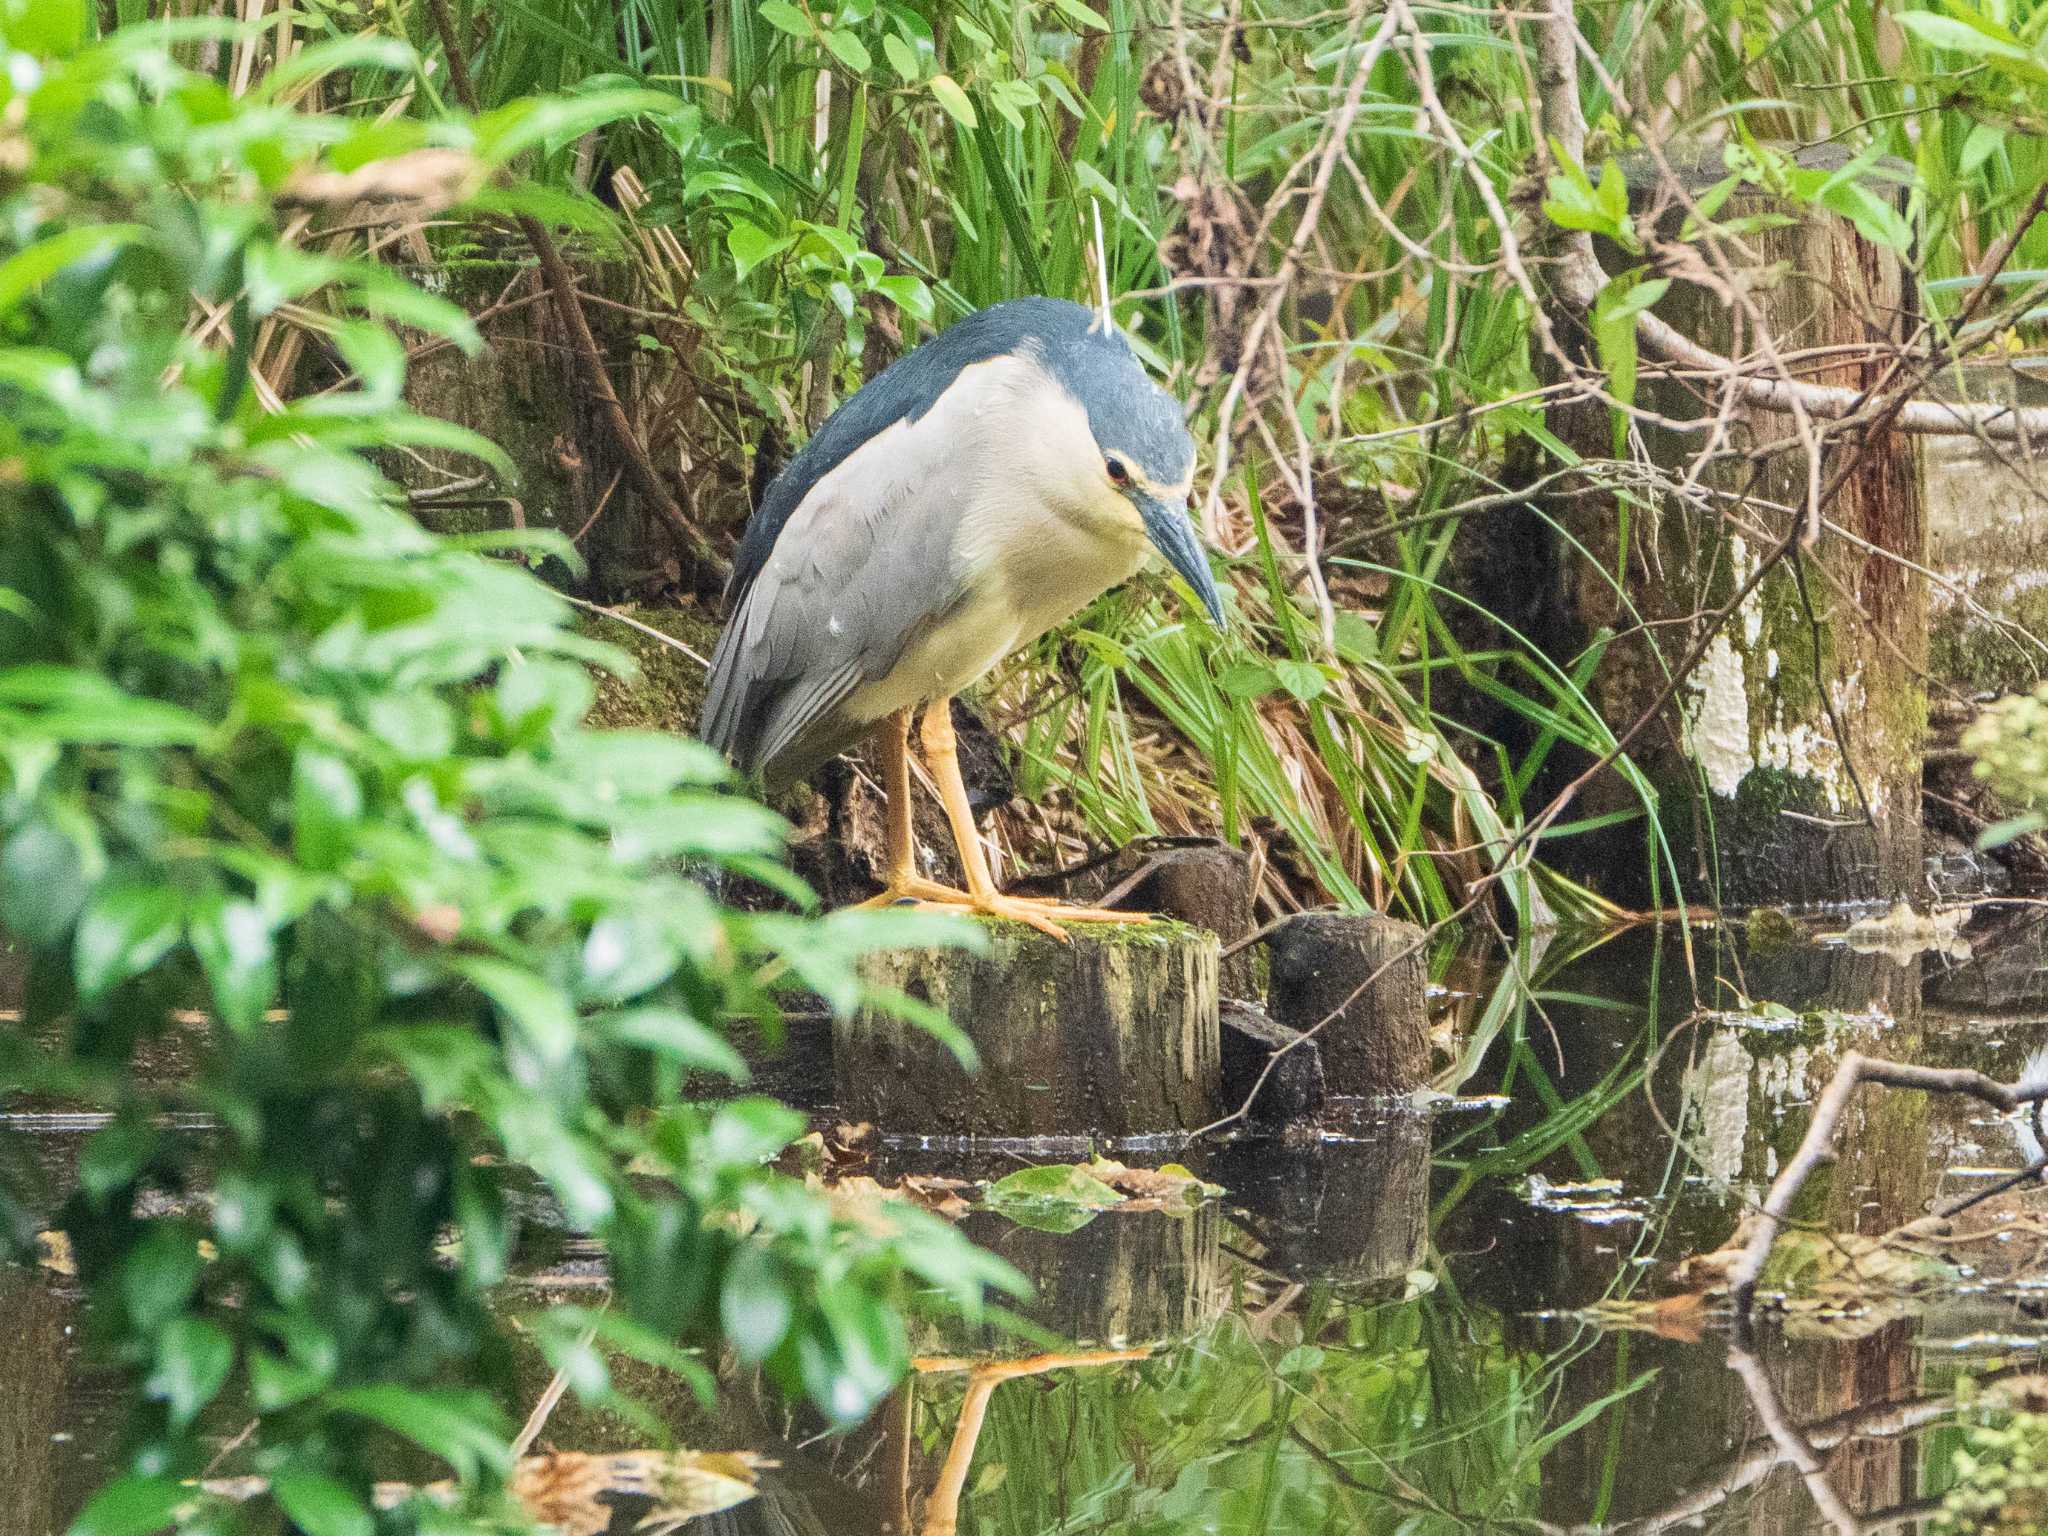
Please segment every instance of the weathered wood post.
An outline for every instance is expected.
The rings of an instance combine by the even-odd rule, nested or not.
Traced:
[[[1916,440],[1900,433],[1848,431],[1831,436],[1819,469],[1823,485],[1847,472],[1817,549],[1773,568],[1712,641],[1665,715],[1629,748],[1659,794],[1663,831],[1677,851],[1687,895],[1740,905],[1890,898],[1917,888],[1921,868],[1920,791],[1928,620],[1926,582],[1910,567],[1925,555],[1921,457]],[[1646,369],[1637,399],[1649,412],[1698,425],[1682,431],[1638,422],[1653,461],[1674,470],[1717,442],[1701,482],[1709,496],[1619,499],[1565,494],[1550,509],[1563,536],[1531,526],[1555,575],[1545,610],[1550,653],[1568,668],[1605,634],[1613,636],[1586,693],[1617,733],[1650,708],[1674,664],[1805,512],[1809,466],[1791,417],[1736,402],[1716,436],[1727,390],[1715,380],[1665,378]],[[1917,324],[1916,300],[1899,255],[1861,238],[1847,219],[1742,190],[1724,204],[1719,216],[1789,215],[1784,225],[1745,232],[1759,266],[1743,276],[1781,355],[1799,354],[1798,376],[1817,383],[1871,389]],[[1721,291],[1678,275],[1654,312],[1721,355],[1756,356],[1758,338]],[[1647,894],[1645,844],[1640,822],[1557,845],[1555,854],[1616,898],[1639,903]],[[1610,410],[1597,400],[1553,407],[1549,428],[1589,460],[1613,455]],[[1617,774],[1589,786],[1574,814],[1624,811],[1638,802]],[[1723,176],[1718,156],[1680,170],[1696,193]],[[1634,194],[1641,215],[1657,196],[1646,165]],[[1641,260],[1608,249],[1602,261],[1611,273]],[[1576,318],[1560,315],[1559,334],[1584,337]],[[1557,758],[1566,777],[1585,763]]]
[[[969,1074],[929,1032],[875,1008],[864,1008],[835,1028],[833,1065],[844,1112],[890,1133],[1012,1138],[1170,1135],[1195,1129],[1216,1117],[1218,1074],[1217,940],[1179,923],[1072,929],[1066,943],[1016,923],[989,923],[986,954],[947,949],[905,949],[871,955],[862,962],[865,979],[938,1007],[971,1038],[980,1056],[980,1070]]]
[[[1295,916],[1270,935],[1271,979],[1268,1010],[1275,1022],[1295,1032],[1313,1031],[1329,1095],[1353,1098],[1411,1094],[1429,1081],[1430,1058],[1426,1009],[1427,978],[1421,930],[1408,923],[1372,914],[1305,913]]]

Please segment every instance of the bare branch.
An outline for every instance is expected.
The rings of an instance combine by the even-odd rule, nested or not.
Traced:
[[[1837,421],[1857,416],[1870,402],[1870,391],[1767,376],[1707,348],[1647,311],[1636,318],[1641,343],[1668,361],[1732,380],[1744,403],[1758,408]],[[1537,29],[1543,130],[1574,163],[1583,163],[1586,129],[1577,89],[1579,37],[1572,0],[1548,0],[1549,22]],[[2048,435],[2048,408],[1915,399],[1899,404],[1889,425],[1902,432],[1938,435],[1972,435],[2016,439]],[[1589,313],[1606,281],[1588,231],[1568,231],[1552,271],[1553,290],[1571,309]],[[2012,229],[1987,256],[1979,283],[1957,320],[1966,322],[2048,199],[2048,186],[2042,187]],[[1809,514],[1820,498],[1809,491]]]
[[[1942,1069],[1889,1061],[1852,1052],[1845,1056],[1818,1102],[1798,1150],[1776,1178],[1727,1274],[1732,1299],[1739,1314],[1746,1317],[1772,1246],[1801,1188],[1816,1170],[1833,1159],[1835,1131],[1857,1087],[1866,1082],[1930,1092],[1965,1094],[2006,1113],[2026,1104],[2048,1101],[2048,1079],[2025,1078],[2013,1084],[2001,1083],[1974,1069]]]

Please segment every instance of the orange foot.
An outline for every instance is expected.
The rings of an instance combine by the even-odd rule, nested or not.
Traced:
[[[1074,922],[1140,923],[1152,920],[1147,914],[1088,907],[1067,906],[1049,899],[1013,896],[997,892],[973,893],[915,876],[900,878],[878,895],[855,905],[860,909],[873,909],[906,904],[922,909],[958,912],[1023,922],[1065,943],[1069,940],[1058,924]]]

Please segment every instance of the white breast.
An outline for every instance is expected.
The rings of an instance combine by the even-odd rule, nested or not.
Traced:
[[[952,569],[964,578],[963,594],[944,620],[918,637],[887,676],[860,689],[849,702],[857,718],[877,719],[890,711],[959,692],[1011,652],[1032,642],[1137,570],[1148,547],[1134,507],[1109,487],[1083,409],[1031,363],[1008,358],[942,402],[948,462],[962,478],[950,490],[944,515],[931,521],[932,533],[949,533]]]

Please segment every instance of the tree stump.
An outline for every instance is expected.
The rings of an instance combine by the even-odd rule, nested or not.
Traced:
[[[477,465],[459,453],[431,448],[388,456],[385,467],[415,498],[414,513],[435,532],[456,533],[521,526],[551,528],[576,539],[589,571],[581,582],[553,561],[544,572],[550,581],[602,602],[662,585],[687,585],[695,559],[681,540],[635,492],[613,437],[593,397],[577,383],[570,342],[529,253],[521,246],[504,255],[409,267],[406,276],[478,317],[485,348],[474,359],[449,346],[427,353],[409,368],[404,395],[416,410],[472,428],[502,447],[518,473],[517,484],[470,484]],[[691,463],[687,445],[700,435],[702,408],[687,369],[638,344],[648,325],[624,310],[643,299],[631,266],[570,253],[580,289],[613,302],[584,304],[584,315],[610,377],[657,463],[685,465],[687,502],[706,527],[744,519],[749,497],[743,469],[715,460]],[[437,496],[453,481],[461,490]]]
[[[1186,1132],[1216,1118],[1219,1074],[1217,940],[1178,923],[1151,923],[1126,927],[1075,926],[1066,944],[1018,923],[989,923],[987,953],[914,948],[875,954],[863,961],[863,976],[872,985],[896,989],[940,1009],[975,1042],[980,1070],[968,1073],[945,1047],[917,1025],[866,1007],[836,1027],[834,1052],[839,1101],[846,1114],[889,1133],[1016,1138],[1096,1136],[1111,1139]]]
[[[1314,1030],[1329,1094],[1356,1097],[1410,1094],[1428,1084],[1430,1063],[1426,1010],[1426,978],[1421,931],[1411,924],[1379,915],[1298,914],[1269,937],[1272,962],[1268,1011],[1276,1022],[1298,1032]]]
[[[1921,448],[1905,433],[1836,432],[1822,453],[1821,484],[1848,472],[1817,548],[1776,564],[1721,628],[1656,726],[1639,734],[1629,751],[1660,796],[1660,815],[1687,897],[1739,906],[1895,898],[1919,885],[1921,746],[1926,720],[1927,582],[1904,562],[1925,563]],[[1727,416],[1725,440],[1700,480],[1719,496],[1624,504],[1571,489],[1550,510],[1558,528],[1529,526],[1526,553],[1493,581],[1514,588],[1548,651],[1568,668],[1604,633],[1613,635],[1585,694],[1617,733],[1646,713],[1669,673],[1804,513],[1808,465],[1791,417],[1738,403]],[[1744,234],[1759,263],[1750,295],[1782,352],[1805,351],[1802,378],[1858,390],[1875,386],[1919,319],[1900,255],[1862,239],[1848,220],[1742,188],[1719,211],[1723,220],[1774,213],[1788,222]],[[1700,424],[1685,431],[1638,423],[1652,460],[1675,471],[1698,455],[1724,403],[1715,383],[1666,378],[1645,364],[1638,402],[1662,417]],[[1651,897],[1642,825],[1631,821],[1557,845],[1557,857],[1616,899],[1639,905]],[[1654,312],[1720,354],[1754,355],[1760,343],[1722,293],[1679,275]],[[1590,460],[1614,454],[1610,411],[1598,401],[1552,407],[1549,428]],[[1618,774],[1602,775],[1571,813],[1583,817],[1635,809],[1641,802]],[[1725,175],[1718,151],[1678,170],[1697,193]],[[1638,214],[1653,211],[1651,167],[1630,167]],[[1553,753],[1553,788],[1585,766],[1582,752]],[[1843,155],[1824,149],[1797,157],[1813,169],[1835,169]],[[1641,260],[1608,248],[1602,263],[1615,273]]]
[[[1255,1127],[1274,1128],[1314,1121],[1325,1105],[1326,1085],[1318,1038],[1303,1038],[1298,1030],[1276,1023],[1254,1004],[1233,998],[1225,1000],[1221,1008],[1222,1092],[1227,1107],[1233,1109],[1250,1100],[1248,1119]]]
[[[1253,932],[1250,858],[1240,849],[1216,843],[1168,850],[1147,859],[1134,859],[1134,870],[1150,868],[1115,904],[1120,909],[1154,914],[1213,932],[1226,949]],[[1232,998],[1256,997],[1261,990],[1253,949],[1248,947],[1221,960],[1220,995]]]

